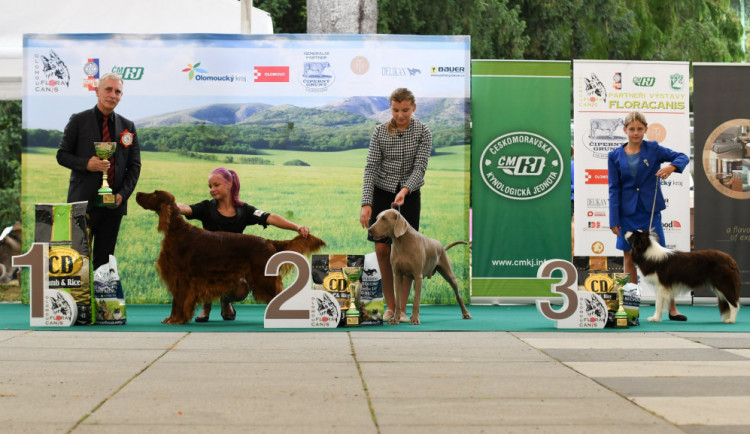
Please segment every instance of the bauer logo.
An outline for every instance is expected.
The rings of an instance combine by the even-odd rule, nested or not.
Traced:
[[[496,138],[485,147],[480,159],[480,171],[485,184],[493,191],[501,196],[516,200],[526,200],[538,198],[553,190],[562,178],[564,165],[561,153],[554,144],[545,138],[534,133],[522,132],[513,132]]]

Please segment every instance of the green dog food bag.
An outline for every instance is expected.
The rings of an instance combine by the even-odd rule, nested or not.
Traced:
[[[86,217],[86,211],[87,201],[63,204],[36,204],[35,233],[35,241],[49,243],[49,265],[48,276],[49,288],[62,290],[71,294],[76,303],[77,309],[77,317],[76,324],[82,325],[95,323],[95,319],[92,314],[93,291],[90,247]]]

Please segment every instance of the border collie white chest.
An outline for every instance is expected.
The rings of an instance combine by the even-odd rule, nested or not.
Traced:
[[[732,257],[725,253],[717,250],[704,250],[692,252],[679,252],[662,247],[648,231],[639,231],[625,233],[625,238],[631,244],[633,261],[640,270],[646,280],[653,284],[657,290],[654,316],[648,318],[649,321],[660,321],[668,302],[677,294],[705,288],[712,290],[717,297],[722,320],[726,323],[735,323],[739,308],[740,288],[740,276],[738,266]]]

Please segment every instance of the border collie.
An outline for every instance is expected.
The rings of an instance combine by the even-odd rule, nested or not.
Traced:
[[[641,230],[625,233],[625,238],[632,247],[631,253],[634,261],[643,275],[657,290],[654,316],[648,318],[649,321],[660,321],[668,302],[678,293],[701,289],[711,289],[717,297],[722,320],[726,323],[735,323],[739,308],[740,288],[740,276],[738,267],[734,259],[726,253],[716,250],[705,250],[690,252],[680,252],[664,248],[659,244],[655,234]]]

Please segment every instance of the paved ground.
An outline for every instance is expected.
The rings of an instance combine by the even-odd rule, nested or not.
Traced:
[[[540,432],[569,433],[750,433],[750,333],[582,333],[438,332],[168,333],[25,331],[0,331],[0,432],[140,433],[228,432],[329,433],[517,433]]]

